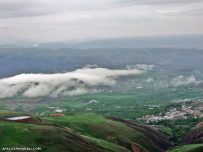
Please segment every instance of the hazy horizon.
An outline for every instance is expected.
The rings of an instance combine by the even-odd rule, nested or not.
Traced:
[[[71,41],[85,41],[98,40],[113,39],[129,37],[142,37],[176,35],[188,35],[203,34],[203,22],[202,18],[203,14],[203,2],[200,0],[174,0],[170,1],[158,0],[151,1],[147,0],[142,1],[124,0],[100,0],[96,1],[90,0],[86,1],[78,0],[73,1],[67,0],[58,1],[54,0],[50,1],[46,0],[36,1],[16,0],[0,0],[0,40],[1,44],[5,43],[7,44],[11,43],[24,42],[42,43]]]

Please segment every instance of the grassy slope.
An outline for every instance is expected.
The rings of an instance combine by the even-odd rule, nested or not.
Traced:
[[[170,151],[171,152],[202,152],[203,150],[203,144],[192,144],[190,145],[186,145],[179,147],[176,148]]]
[[[108,152],[108,151],[115,152],[125,152],[132,151],[141,150],[145,152],[153,152],[163,151],[163,146],[167,146],[164,148],[166,149],[171,145],[161,135],[157,133],[153,133],[154,131],[142,124],[122,120],[122,119],[115,120],[106,118],[102,116],[91,114],[93,115],[79,115],[60,117],[42,117],[43,122],[37,122],[34,124],[25,124],[13,122],[9,122],[0,120],[0,149],[3,147],[41,147],[43,151],[48,152],[54,150],[55,152],[60,151],[71,151],[69,152],[77,151],[81,151]],[[0,111],[0,116],[2,117],[7,116],[22,115],[22,113],[18,113],[6,111]],[[156,143],[153,141],[157,141]]]
[[[107,141],[101,139],[97,139],[93,137],[90,137],[83,135],[77,133],[68,128],[55,125],[51,124],[41,123],[43,124],[37,123],[39,124],[27,124],[12,122],[4,121],[0,120],[0,149],[2,149],[2,147],[41,147],[43,151],[47,152],[52,151],[58,152],[69,151],[71,152],[76,151],[83,151],[88,152],[93,150],[96,152],[104,152],[108,151],[115,152],[126,152],[130,151],[125,148]],[[5,111],[0,111],[0,116],[2,117],[7,116],[11,116],[22,115],[22,113]]]
[[[151,133],[154,131],[150,130],[148,130],[149,128],[140,124],[136,123],[129,125],[125,124],[128,122],[121,122],[108,119],[107,119],[102,116],[95,115],[91,114],[93,115],[80,115],[61,117],[44,117],[43,120],[47,122],[50,122],[62,125],[70,128],[75,131],[80,133],[81,134],[109,141],[118,144],[131,150],[134,146],[145,151],[146,151],[150,150],[151,152],[156,151],[156,152],[161,151],[165,146],[165,148],[171,145],[170,144],[164,137],[163,137],[159,134]],[[152,139],[156,140],[156,144]]]
[[[46,125],[28,124],[24,124],[12,122],[0,121],[0,148],[5,147],[41,147],[43,151],[47,152],[52,151],[54,150],[55,152],[70,151],[70,152],[75,151],[91,151],[93,148],[95,151],[102,152],[106,151],[121,152],[127,152],[128,150],[121,146],[104,141],[105,140],[96,139],[92,137],[88,137],[77,134],[71,130],[52,126]]]

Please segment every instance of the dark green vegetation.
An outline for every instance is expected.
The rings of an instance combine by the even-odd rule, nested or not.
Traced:
[[[141,123],[137,122],[128,121],[120,119],[112,118],[105,118],[101,116],[97,115],[74,115],[76,116],[53,117],[42,117],[43,122],[35,122],[26,124],[13,122],[0,121],[0,136],[1,140],[0,144],[0,148],[5,147],[41,147],[43,151],[52,151],[54,148],[54,151],[86,151],[104,152],[107,151],[123,152],[134,151],[138,150],[145,151],[156,152],[165,150],[172,146],[169,140],[163,135]],[[6,113],[10,112],[0,111],[1,114]]]
[[[159,131],[169,136],[170,136],[170,138],[174,143],[179,144],[183,143],[184,140],[189,140],[192,138],[186,137],[183,141],[183,136],[189,134],[190,131],[195,128],[197,124],[203,121],[203,118],[198,118],[200,117],[195,118],[192,116],[191,115],[188,119],[184,119],[170,120],[163,120],[156,122],[150,123],[152,126],[152,124],[160,126],[159,127]],[[199,130],[199,133],[203,131],[203,128],[197,130]],[[202,137],[203,134],[202,133],[197,136]],[[193,133],[194,136],[197,133]],[[197,140],[198,139],[194,140],[197,141]],[[192,143],[191,141],[190,143]],[[199,143],[201,143],[200,141]]]
[[[183,136],[182,139],[183,143],[190,144],[196,144],[203,143],[203,137],[202,139],[203,135],[203,122],[202,122],[198,124],[197,127],[191,129],[189,133],[188,134]]]

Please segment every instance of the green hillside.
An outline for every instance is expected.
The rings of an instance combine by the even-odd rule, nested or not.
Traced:
[[[161,134],[150,128],[145,125],[138,122],[127,121],[125,120],[113,118],[108,118],[101,116],[92,114],[90,115],[77,115],[61,117],[43,117],[43,121],[62,125],[67,127],[74,131],[84,135],[88,136],[105,140],[119,145],[131,150],[135,147],[141,150],[146,151],[159,151],[166,150],[169,146],[170,148],[171,144],[167,138],[167,137]]]
[[[7,147],[41,147],[43,151],[47,152],[51,151],[58,152],[68,151],[72,152],[76,151],[93,152],[127,152],[131,151],[156,152],[163,151],[167,149],[172,146],[167,138],[161,134],[154,130],[142,124],[137,122],[133,122],[120,119],[112,118],[106,118],[102,116],[96,115],[72,115],[74,116],[54,117],[41,117],[42,122],[36,121],[38,122],[23,123],[11,122],[0,120],[0,148]],[[9,111],[0,111],[1,117],[5,116],[2,114],[8,115]],[[18,112],[17,115],[21,115]],[[15,114],[13,112],[13,117]]]
[[[14,122],[0,121],[0,150],[4,147],[40,147],[43,151],[48,152],[53,151],[57,152],[70,151],[70,152],[77,151],[91,151],[93,150],[99,152],[104,152],[108,151],[115,152],[127,152],[129,151],[125,148],[107,141],[86,136],[78,134],[67,128],[58,127],[53,125],[45,124],[28,124],[18,123]]]

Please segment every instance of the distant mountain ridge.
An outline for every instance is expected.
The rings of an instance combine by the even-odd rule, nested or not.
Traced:
[[[16,43],[14,44],[0,45],[0,47],[7,48],[19,47],[32,48],[46,48],[50,49],[71,48],[83,49],[96,48],[163,48],[175,48],[173,47],[180,48],[197,48],[202,49],[203,47],[203,35],[199,34],[200,35],[175,35],[157,36],[127,37],[121,38],[93,40],[77,42],[78,41],[64,42],[60,42],[40,43],[37,44],[29,42]]]
[[[203,50],[201,49],[162,48],[150,48],[130,49],[124,48],[118,49],[114,48],[104,49],[66,49],[68,48],[61,49],[57,49],[23,48],[0,48],[0,77],[6,77],[18,74],[25,73],[61,73],[78,69],[83,68],[88,65],[96,65],[100,67],[112,69],[124,69],[127,65],[146,64],[152,64],[155,68],[171,70],[185,70],[183,69],[191,70],[202,69],[203,67],[202,61],[203,55]]]

